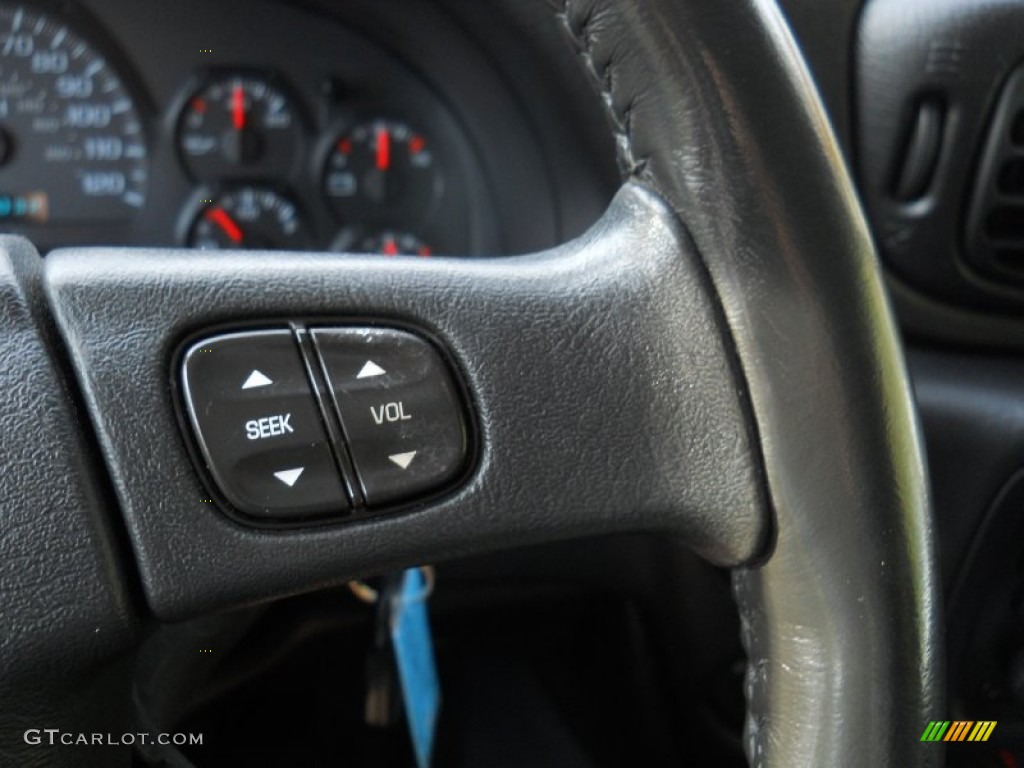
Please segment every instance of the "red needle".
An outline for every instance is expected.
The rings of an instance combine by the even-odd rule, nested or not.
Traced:
[[[246,124],[246,120],[244,98],[244,90],[242,84],[236,84],[233,89],[232,96],[232,106],[231,104],[233,126],[236,131],[240,131],[244,129]]]
[[[396,240],[392,236],[385,239],[382,250],[384,255],[393,256],[397,255],[399,251]]]
[[[379,171],[386,171],[389,169],[391,156],[391,139],[387,128],[382,126],[377,129],[376,134],[376,166]]]
[[[239,227],[222,208],[217,207],[209,209],[206,213],[205,217],[223,231],[224,234],[235,244],[240,244],[243,240],[243,232]]]

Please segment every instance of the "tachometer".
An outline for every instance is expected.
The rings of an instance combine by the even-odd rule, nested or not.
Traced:
[[[20,4],[0,3],[0,222],[107,223],[129,217],[145,203],[147,184],[147,151],[141,122],[133,99],[106,59],[63,21]]]

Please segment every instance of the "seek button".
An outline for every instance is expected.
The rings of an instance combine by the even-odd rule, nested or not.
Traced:
[[[185,354],[182,378],[186,406],[202,455],[218,487],[229,502],[240,511],[260,518],[289,518],[346,512],[349,506],[296,342],[289,330],[270,330],[222,335],[194,344]]]

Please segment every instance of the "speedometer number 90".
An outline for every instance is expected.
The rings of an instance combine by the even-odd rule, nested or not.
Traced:
[[[0,222],[102,223],[125,219],[144,204],[147,184],[147,154],[141,121],[132,98],[105,58],[64,22],[19,4],[0,3]]]

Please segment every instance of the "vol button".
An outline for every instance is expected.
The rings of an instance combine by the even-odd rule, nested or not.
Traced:
[[[312,334],[332,389],[355,468],[369,507],[374,507],[424,494],[451,480],[464,466],[467,443],[460,399],[446,365],[432,345],[409,332],[379,328],[313,329]]]

